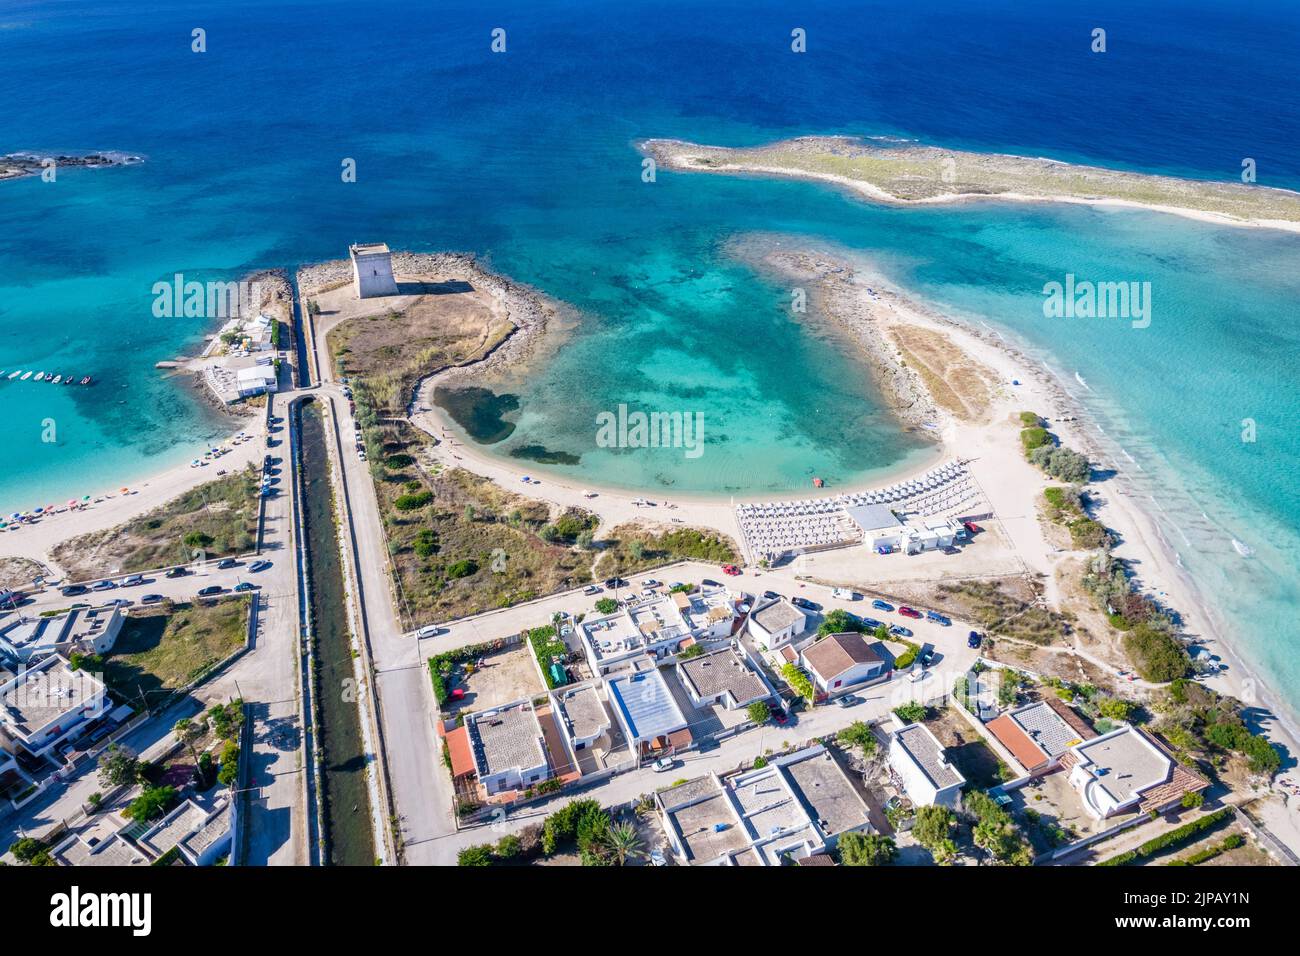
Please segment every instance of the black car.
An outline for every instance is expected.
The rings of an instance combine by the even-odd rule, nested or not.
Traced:
[[[805,598],[795,596],[790,599],[792,604],[797,607],[807,610],[817,611],[821,609],[820,605]]]
[[[702,579],[702,586],[721,587],[721,585],[717,581],[709,579]]]
[[[780,595],[776,592],[768,590],[763,592],[763,598],[770,599],[774,600],[779,599]]]
[[[61,592],[63,596],[73,596],[87,593],[89,589],[85,585],[79,584],[74,584],[62,588]]]
[[[239,562],[233,558],[225,558],[218,562],[217,568],[223,570],[233,568],[239,566]]]
[[[163,599],[163,595],[157,594],[147,594],[142,597],[140,603],[143,604],[153,604],[161,602]]]
[[[222,593],[224,589],[218,585],[213,585],[202,588],[198,592],[198,596],[202,597],[216,595]]]
[[[874,631],[884,626],[883,622],[873,618],[864,617],[860,619],[862,625],[871,630]]]
[[[969,632],[968,641],[968,647],[973,648],[977,648],[980,646],[982,639],[982,635],[978,632],[973,630]]]
[[[605,580],[604,585],[606,589],[615,589],[629,586],[629,583],[624,579],[616,577]]]
[[[165,578],[178,578],[186,576],[189,572],[185,567],[176,567],[169,570],[165,573]]]
[[[960,549],[950,545],[945,547],[942,549],[943,553],[948,555],[952,555],[961,554]]]

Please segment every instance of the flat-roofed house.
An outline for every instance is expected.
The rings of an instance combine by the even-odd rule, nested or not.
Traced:
[[[51,856],[59,864],[65,866],[146,866],[150,861],[146,854],[116,832],[105,840],[77,835],[70,836],[51,850]]]
[[[674,752],[689,746],[692,740],[687,720],[658,668],[649,667],[606,677],[606,686],[611,706],[628,742],[639,757]]]
[[[489,796],[512,790],[523,789],[546,780],[550,772],[542,727],[531,701],[525,700],[469,715],[465,721],[465,729],[475,763],[478,781]]]
[[[564,728],[574,750],[582,750],[592,745],[611,729],[612,721],[597,687],[591,684],[586,684],[573,688],[563,688],[552,693]]]
[[[897,776],[909,798],[915,806],[941,805],[956,809],[965,779],[948,761],[944,748],[929,730],[922,724],[910,724],[892,733],[889,740],[888,757],[890,768]]]
[[[93,608],[77,608],[47,617],[10,616],[0,620],[0,657],[7,656],[18,664],[36,662],[61,651],[102,654],[112,649],[121,630],[124,616],[116,604]]]
[[[1184,794],[1205,789],[1209,785],[1206,779],[1177,763],[1154,739],[1132,725],[1124,725],[1112,731],[1075,745],[1062,757],[1061,766],[1069,772],[1069,781],[1079,794],[1085,810],[1097,820],[1132,811],[1159,812],[1180,802]]]
[[[780,866],[788,858],[800,860],[832,848],[842,833],[869,830],[868,808],[831,754],[819,744],[775,759],[768,766],[720,778],[712,773],[663,790],[655,796],[670,847],[679,861],[691,865],[732,866]]]
[[[1056,768],[1062,756],[1073,746],[1097,735],[1092,729],[1056,697],[1048,698],[1013,708],[987,724],[987,728],[1029,773],[1037,775]]]
[[[759,673],[752,669],[743,657],[729,648],[677,662],[677,676],[696,708],[719,704],[730,710],[746,707],[750,704],[774,697],[775,693]]]
[[[766,651],[774,651],[794,640],[805,631],[807,624],[807,615],[783,597],[775,599],[767,599],[757,604],[747,620],[747,630],[757,646]]]
[[[64,740],[71,736],[86,722],[107,713],[110,701],[105,686],[98,678],[84,670],[75,670],[59,656],[52,656],[32,666],[21,669],[0,687],[0,723],[7,735],[34,756],[43,756]]]
[[[890,664],[860,633],[847,632],[828,635],[803,648],[799,655],[800,662],[808,672],[818,690],[824,695],[833,695],[851,687],[888,676]]]

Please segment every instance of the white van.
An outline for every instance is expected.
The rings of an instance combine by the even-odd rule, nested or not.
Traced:
[[[837,587],[833,589],[832,595],[835,599],[850,601],[855,601],[860,599],[860,595],[849,589]]]

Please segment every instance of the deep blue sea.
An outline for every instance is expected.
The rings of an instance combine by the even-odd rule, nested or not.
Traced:
[[[1255,666],[1300,702],[1296,615],[1300,608],[1300,375],[1297,368],[1300,236],[1208,226],[1157,214],[994,204],[949,209],[885,210],[819,185],[663,173],[646,185],[632,141],[653,135],[741,145],[804,133],[856,133],[1230,181],[1252,157],[1261,184],[1300,188],[1300,7],[1291,2],[870,2],[395,2],[136,2],[0,0],[0,151],[116,149],[145,155],[142,166],[0,183],[0,367],[94,374],[102,383],[88,390],[0,380],[0,512],[115,487],[185,459],[223,430],[220,421],[152,365],[195,348],[210,324],[152,317],[152,283],[169,277],[234,278],[254,269],[343,257],[350,241],[385,241],[398,249],[461,249],[575,307],[578,324],[555,359],[519,389],[515,432],[497,451],[532,445],[577,456],[593,480],[720,493],[805,489],[812,473],[842,483],[924,456],[924,443],[896,429],[858,365],[789,313],[788,295],[726,254],[732,237],[754,231],[803,234],[872,256],[898,284],[959,314],[1012,333],[1063,374],[1154,496],[1166,537]],[[706,454],[619,455],[592,448],[592,412],[625,403],[703,411]],[[1040,287],[1066,275],[1152,282],[1152,326],[1043,319]],[[792,28],[807,30],[807,53],[790,52]],[[1107,30],[1107,53],[1089,52],[1094,27]],[[490,52],[493,28],[506,29],[506,53]],[[193,29],[206,30],[207,52],[190,52]],[[342,182],[341,162],[356,160],[357,182]],[[1246,418],[1256,421],[1256,441],[1240,440]]]

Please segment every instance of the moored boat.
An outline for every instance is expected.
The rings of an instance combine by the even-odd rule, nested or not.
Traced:
[[[59,384],[62,379],[62,375],[56,375],[53,379],[53,384]]]

